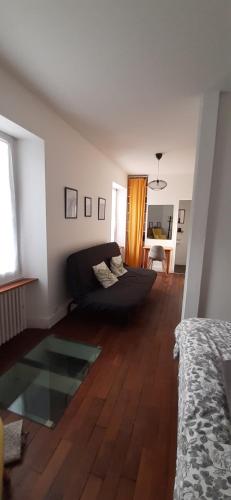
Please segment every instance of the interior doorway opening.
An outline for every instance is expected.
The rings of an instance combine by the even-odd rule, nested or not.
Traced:
[[[179,203],[178,219],[177,230],[176,251],[175,256],[175,261],[174,272],[180,274],[185,274],[186,268],[187,255],[188,243],[189,232],[190,222],[191,204],[191,200],[180,200]]]

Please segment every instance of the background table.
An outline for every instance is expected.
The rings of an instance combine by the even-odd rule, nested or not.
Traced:
[[[170,269],[171,257],[173,249],[172,247],[163,247],[165,252],[166,260],[166,272],[169,274]],[[153,245],[146,245],[144,246],[143,247],[143,254],[142,263],[142,267],[147,268],[148,264],[148,256],[151,246],[155,246]]]

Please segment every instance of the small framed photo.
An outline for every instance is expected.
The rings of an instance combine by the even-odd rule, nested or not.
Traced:
[[[84,197],[84,213],[85,217],[92,217],[92,198],[90,197]]]
[[[98,220],[105,220],[106,204],[106,199],[102,198],[99,197],[98,200]]]
[[[179,209],[178,214],[178,224],[184,224],[185,218],[185,209]]]
[[[65,218],[68,219],[73,219],[77,218],[78,204],[78,190],[72,188],[66,187],[65,188]]]

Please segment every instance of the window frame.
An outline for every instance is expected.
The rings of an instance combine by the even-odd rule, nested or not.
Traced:
[[[111,213],[111,241],[114,242],[116,241],[117,233],[117,214],[118,196],[118,188],[117,188],[114,186],[112,186],[112,212],[114,213]],[[113,225],[112,221],[114,217],[114,223]],[[114,203],[113,200],[113,196],[114,198]]]
[[[1,130],[0,131],[0,140],[7,143],[10,149],[12,160],[12,166],[9,168],[12,168],[12,172],[14,185],[15,199],[15,208],[16,230],[17,254],[17,268],[14,273],[7,273],[3,275],[0,274],[0,286],[7,284],[21,278],[22,276],[21,268],[20,251],[19,231],[18,214],[17,191],[16,179],[15,172],[15,145],[16,147],[15,140],[16,140],[13,136],[9,135]]]
[[[112,184],[111,212],[111,241],[117,242],[121,248],[125,248],[126,234],[126,228],[127,206],[127,188],[124,186],[117,183],[113,181]],[[113,224],[112,225],[113,213],[113,207],[114,209],[114,222],[115,220],[114,229],[114,234],[112,234]],[[113,192],[115,192],[115,203],[113,203]],[[122,218],[121,216],[122,213]]]

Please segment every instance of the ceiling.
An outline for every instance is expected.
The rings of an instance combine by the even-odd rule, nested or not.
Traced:
[[[169,172],[189,172],[193,170],[200,94],[215,89],[231,89],[231,0],[7,0],[0,0],[0,59],[32,89],[42,96],[70,123],[103,152],[130,173],[152,173],[154,168],[154,152],[159,151],[167,152],[162,161],[163,169]]]

